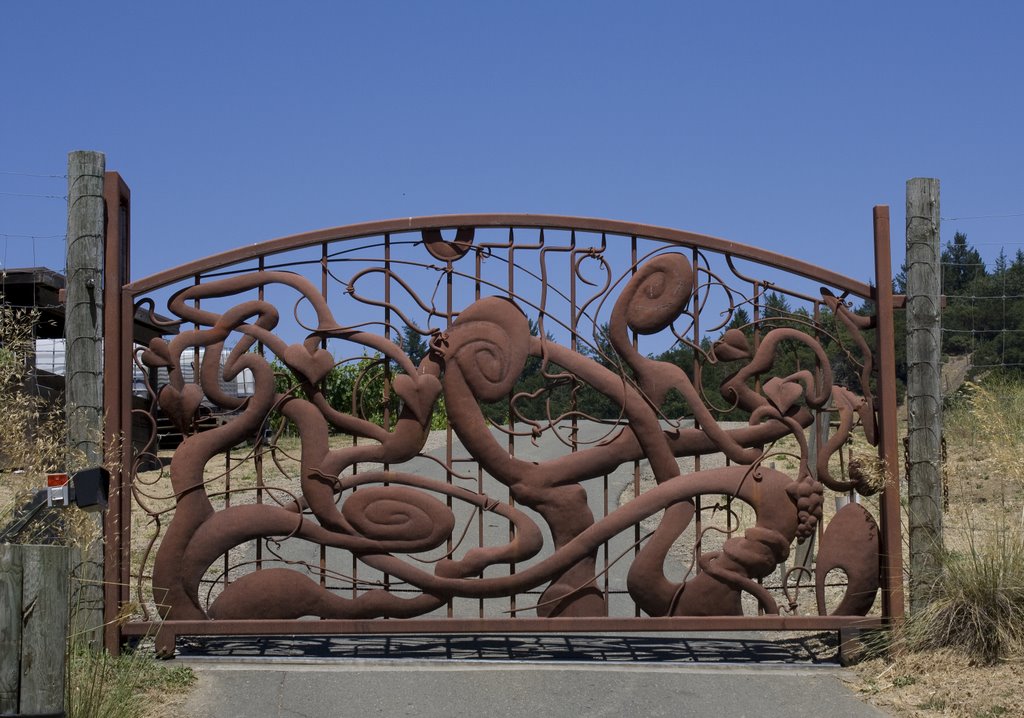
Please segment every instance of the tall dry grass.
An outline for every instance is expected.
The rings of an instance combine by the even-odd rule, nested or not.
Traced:
[[[973,663],[990,664],[1003,659],[1024,658],[1024,513],[1024,383],[1001,377],[992,377],[980,383],[968,384],[947,410],[944,429],[948,454],[946,477],[949,497],[941,566],[930,587],[928,606],[909,617],[897,640],[911,650],[950,648],[965,654]]]
[[[68,653],[67,706],[67,718],[145,718],[169,715],[175,713],[172,707],[179,697],[187,693],[197,679],[194,673],[189,667],[160,664],[143,648],[114,657],[105,651],[97,651],[73,641]]]
[[[38,312],[7,306],[0,295],[0,406],[4,407],[0,427],[0,528],[13,521],[36,490],[45,485],[47,472],[80,466],[80,457],[68,454],[65,417],[61,402],[53,403],[38,391],[32,371],[35,329],[39,321]],[[186,667],[173,668],[160,664],[141,650],[116,657],[94,647],[89,638],[96,626],[82,626],[73,621],[66,648],[66,705],[69,718],[142,718],[168,714],[162,709],[172,697],[188,690],[196,676]],[[55,542],[77,548],[84,557],[101,539],[97,520],[74,507],[51,515],[47,521],[36,521],[11,538],[20,543]],[[97,588],[78,572],[69,577],[73,605],[79,608]],[[73,610],[74,618],[88,614]]]
[[[3,303],[0,296],[0,396],[3,402],[3,419],[0,423],[0,520],[11,514],[30,497],[33,489],[45,485],[45,474],[63,464],[66,443],[63,417],[38,393],[32,372],[34,345],[34,324],[39,321],[38,313],[32,310],[14,308]]]

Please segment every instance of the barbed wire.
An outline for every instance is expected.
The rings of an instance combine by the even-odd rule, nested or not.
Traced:
[[[974,300],[997,299],[1024,299],[1024,295],[1020,294],[1015,295],[1005,294],[1001,294],[997,295],[951,295],[946,297],[947,301],[956,300]]]
[[[0,175],[11,176],[18,176],[38,178],[67,179],[67,175],[60,174],[62,175],[39,173],[5,170],[0,170]]]
[[[996,333],[1024,333],[1024,329],[1011,328],[991,329],[959,329],[941,328],[940,331],[944,333],[957,334],[973,334]]]
[[[984,219],[1003,218],[1024,217],[1024,212],[1012,212],[1010,213],[1001,213],[969,216],[953,217],[940,217],[940,221],[958,221]]]
[[[26,193],[14,192],[0,191],[0,195],[18,197],[38,198],[57,199],[67,201],[67,195],[52,195],[46,194]]]

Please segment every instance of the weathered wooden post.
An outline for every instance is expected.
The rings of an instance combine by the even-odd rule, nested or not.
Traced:
[[[941,349],[940,295],[941,291],[939,192],[939,179],[913,178],[906,183],[906,254],[907,276],[906,331],[908,378],[907,382],[909,534],[910,568],[910,612],[919,611],[927,602],[930,579],[938,569],[943,541],[943,511],[941,457],[942,415],[940,371]]]
[[[0,545],[0,712],[18,712],[18,689],[20,682],[20,662],[21,620],[20,611],[15,608],[21,606],[22,584],[21,553],[15,551],[11,545]]]
[[[100,152],[74,151],[68,155],[68,218],[66,256],[65,355],[65,392],[68,447],[67,465],[68,469],[102,465],[104,458],[103,435],[103,278],[106,217],[104,198],[105,156]],[[92,644],[98,643],[103,622],[103,544],[97,541],[94,546],[84,547],[75,572],[77,579],[73,630],[87,633]],[[96,517],[98,531],[102,530],[101,519]]]
[[[0,715],[63,715],[65,696],[65,653],[68,624],[69,594],[70,548],[61,546],[18,545],[4,544],[0,546]]]

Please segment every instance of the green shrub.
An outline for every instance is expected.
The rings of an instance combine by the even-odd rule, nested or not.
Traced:
[[[328,404],[338,410],[384,427],[385,410],[387,410],[390,426],[385,428],[393,428],[401,409],[401,400],[393,390],[387,391],[385,359],[377,355],[342,362],[333,367],[323,380],[322,391]],[[304,393],[297,379],[283,363],[276,359],[271,363],[275,373],[275,391],[282,393],[290,392],[303,398]],[[431,419],[431,429],[442,429],[448,427],[443,397],[438,397]],[[270,417],[271,428],[276,431],[280,428],[283,418],[276,410]]]

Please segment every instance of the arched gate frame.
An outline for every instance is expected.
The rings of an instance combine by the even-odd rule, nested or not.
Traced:
[[[689,232],[609,220],[543,215],[452,215],[373,222],[288,237],[216,255],[121,286],[120,300],[107,303],[108,434],[125,446],[106,521],[107,643],[115,651],[124,637],[157,634],[158,651],[168,655],[180,635],[823,629],[884,626],[903,611],[888,207],[874,210],[874,286],[768,251]],[[130,323],[138,311],[151,312],[169,333],[144,347],[131,345]]]

